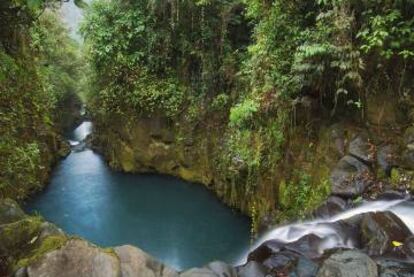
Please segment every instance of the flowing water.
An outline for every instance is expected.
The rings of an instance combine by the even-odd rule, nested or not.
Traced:
[[[347,233],[341,226],[335,223],[354,217],[354,216],[370,212],[387,211],[391,211],[401,219],[410,230],[414,234],[414,201],[401,199],[403,200],[374,201],[372,202],[367,202],[355,208],[346,211],[327,219],[317,219],[310,221],[295,223],[283,226],[276,227],[261,237],[253,246],[249,251],[252,251],[263,243],[270,240],[275,240],[284,244],[294,242],[307,235],[313,234],[322,239],[318,249],[320,254],[327,249],[338,247],[352,248],[357,246],[353,238],[351,233]],[[239,263],[245,262],[247,253],[244,258]]]
[[[201,185],[189,183],[172,177],[157,175],[134,175],[115,172],[108,168],[102,157],[85,147],[78,147],[82,140],[91,132],[92,124],[84,121],[68,138],[73,146],[73,152],[57,166],[46,189],[32,198],[25,207],[28,212],[38,212],[48,220],[56,224],[68,233],[83,237],[101,246],[111,246],[131,244],[141,248],[166,263],[178,269],[200,266],[214,260],[223,260],[230,263],[236,263],[249,246],[250,236],[250,220],[223,205],[213,194]]]

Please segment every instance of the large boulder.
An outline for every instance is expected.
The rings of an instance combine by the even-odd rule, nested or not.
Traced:
[[[124,245],[126,246],[115,247],[114,250],[118,257],[121,263],[121,267],[122,277],[175,277],[179,274],[173,269],[163,265],[163,264],[156,260],[148,254],[137,248],[129,245]]]
[[[399,242],[403,243],[411,234],[411,233],[407,226],[403,223],[401,219],[391,212],[385,211],[387,212],[378,212],[368,213],[363,216],[361,223],[361,239],[364,250],[370,255],[374,256],[378,256],[386,254],[391,254],[400,255],[400,249],[395,246],[392,242]]]
[[[317,277],[378,277],[377,264],[367,255],[359,251],[355,250],[340,250],[332,255],[322,263],[322,265],[317,274]]]
[[[25,217],[25,213],[23,211],[15,201],[10,199],[0,199],[0,225],[5,224],[12,223],[20,220],[24,218]]]
[[[278,274],[286,273],[291,273],[301,277],[310,276],[308,273],[312,272],[316,273],[317,265],[312,260],[320,257],[321,254],[319,250],[324,241],[325,240],[314,234],[309,234],[293,242],[287,243],[276,240],[267,241],[260,246],[251,253],[249,255],[248,260],[251,261],[259,262],[267,268],[273,273]]]
[[[332,194],[344,197],[355,197],[361,195],[367,187],[369,187],[373,182],[373,177],[372,173],[367,165],[361,161],[356,158],[352,156],[347,155],[341,159],[331,173],[330,177],[332,188]]]
[[[108,277],[112,276],[117,277],[121,277],[121,268],[119,260],[117,256],[92,245],[85,241],[78,239],[71,239],[61,248],[50,252],[46,254],[38,260],[28,266],[27,271],[28,277],[50,277],[58,276],[63,277],[81,277],[85,276],[96,277]]]

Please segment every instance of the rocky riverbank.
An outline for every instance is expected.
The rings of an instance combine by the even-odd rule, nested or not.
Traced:
[[[161,263],[138,248],[127,245],[111,248],[100,248],[80,238],[67,235],[57,227],[39,217],[26,215],[13,200],[5,199],[0,201],[0,276],[77,276],[105,276],[200,277],[259,277],[272,276],[323,277],[366,276],[371,277],[384,276],[411,276],[414,271],[414,236],[404,222],[392,212],[386,211],[364,213],[330,223],[339,233],[344,233],[354,243],[354,248],[341,247],[325,248],[329,242],[326,238],[310,233],[296,240],[287,243],[277,239],[268,240],[252,251],[244,264],[236,267],[218,261],[210,263],[201,268],[195,268],[179,272]]]

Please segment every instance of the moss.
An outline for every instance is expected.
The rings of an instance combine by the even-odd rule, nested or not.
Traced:
[[[60,248],[67,242],[68,238],[65,236],[50,236],[42,240],[39,246],[31,250],[28,255],[27,255],[23,258],[22,258],[17,262],[15,267],[16,269],[18,268],[25,267],[36,261],[42,257],[47,253]]]
[[[27,249],[31,247],[32,240],[38,236],[41,230],[41,225],[43,221],[40,217],[29,217],[16,222],[0,226],[0,255],[2,254],[6,256],[15,256],[19,255]]]

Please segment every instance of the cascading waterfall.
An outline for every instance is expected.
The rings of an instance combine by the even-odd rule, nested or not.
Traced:
[[[393,213],[401,219],[405,223],[412,233],[414,233],[414,217],[413,213],[414,207],[414,201],[406,199],[398,200],[386,200],[366,202],[359,206],[345,211],[327,219],[319,219],[308,221],[295,223],[287,225],[276,227],[258,239],[251,249],[247,252],[250,252],[258,247],[266,241],[273,240],[285,244],[294,242],[307,235],[313,234],[321,238],[318,251],[321,254],[324,250],[338,247],[353,248],[356,246],[350,235],[340,227],[337,223],[365,213],[374,212],[389,211]],[[246,262],[246,257],[242,262]]]

